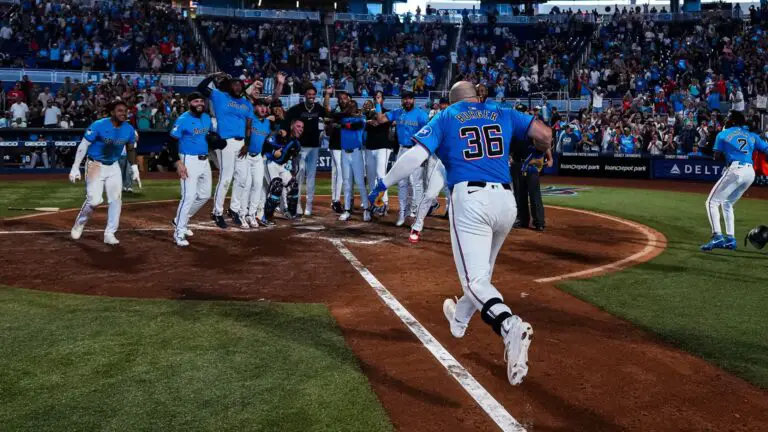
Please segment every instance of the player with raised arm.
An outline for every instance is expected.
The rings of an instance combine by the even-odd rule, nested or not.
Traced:
[[[79,166],[87,155],[85,170],[86,199],[71,230],[71,237],[76,240],[80,238],[87,222],[96,207],[102,203],[105,189],[109,206],[107,224],[104,234],[104,243],[117,246],[119,242],[115,236],[119,223],[121,211],[122,175],[118,162],[125,147],[132,172],[132,179],[141,186],[138,167],[136,163],[136,131],[127,121],[127,106],[125,102],[118,100],[109,105],[110,116],[96,121],[87,129],[83,138],[77,149],[74,163],[69,175],[70,182],[74,183],[81,178]]]
[[[716,160],[726,160],[726,166],[721,177],[710,192],[706,202],[706,207],[713,238],[699,248],[703,251],[710,251],[714,249],[727,249],[734,250],[738,247],[735,235],[735,224],[733,207],[754,181],[755,175],[753,164],[753,154],[755,150],[768,154],[768,144],[758,135],[749,131],[745,117],[741,112],[731,110],[724,128],[716,137],[714,147],[714,156]],[[726,227],[726,237],[722,235],[720,219],[720,207],[722,207]]]
[[[412,137],[428,122],[428,113],[420,109],[415,108],[414,92],[407,91],[402,93],[402,108],[383,113],[379,113],[376,119],[379,123],[395,122],[397,138],[400,148],[398,155],[398,160],[413,147]],[[402,226],[405,222],[407,216],[416,210],[415,206],[422,201],[423,189],[423,167],[419,167],[412,172],[409,178],[402,178],[398,186],[398,196],[400,208],[396,226]],[[413,189],[412,199],[409,203],[409,187]],[[376,109],[380,110],[381,106],[377,103]]]
[[[549,151],[552,135],[551,129],[531,116],[511,109],[491,108],[480,102],[475,88],[470,82],[463,81],[455,84],[450,91],[451,106],[438,114],[413,137],[416,146],[397,161],[388,174],[382,179],[378,179],[370,198],[379,206],[383,191],[418,168],[432,154],[437,155],[446,167],[448,185],[452,195],[450,210],[451,240],[454,259],[464,293],[457,303],[450,299],[444,300],[443,311],[450,324],[451,333],[458,338],[462,337],[473,314],[480,310],[481,318],[504,340],[508,379],[512,385],[518,385],[528,372],[527,358],[532,334],[532,326],[512,313],[509,307],[503,303],[502,295],[491,283],[494,264],[501,247],[515,220],[517,211],[509,171],[509,144],[512,139],[533,139],[539,152]]]

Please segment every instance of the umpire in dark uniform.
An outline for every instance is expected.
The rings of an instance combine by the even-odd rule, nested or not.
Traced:
[[[544,165],[551,167],[553,163],[551,150],[542,156],[534,147],[532,140],[513,140],[510,166],[518,212],[514,228],[532,228],[538,231],[545,231],[545,212],[540,187],[540,175]],[[517,109],[527,113],[527,107],[518,104]]]

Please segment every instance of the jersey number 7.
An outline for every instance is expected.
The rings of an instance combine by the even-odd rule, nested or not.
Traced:
[[[504,155],[504,146],[501,127],[498,123],[497,124],[483,125],[482,128],[477,126],[468,126],[462,127],[459,131],[459,137],[467,140],[468,149],[463,150],[463,155],[465,160],[473,160],[480,159],[486,156],[490,158],[497,158]]]

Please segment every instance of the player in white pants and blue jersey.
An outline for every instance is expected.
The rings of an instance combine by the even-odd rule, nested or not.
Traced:
[[[237,195],[240,208],[238,209],[241,222],[241,228],[245,229],[258,227],[257,215],[262,198],[266,164],[262,154],[264,143],[271,132],[271,121],[267,118],[268,110],[268,104],[265,99],[261,98],[255,101],[255,112],[252,119],[250,132],[247,138],[248,146],[244,146],[239,155],[236,164],[235,186],[233,190],[233,196]]]
[[[754,181],[755,175],[752,156],[755,150],[768,154],[768,144],[757,134],[750,132],[743,114],[737,111],[731,111],[725,124],[725,129],[717,135],[713,149],[715,160],[726,160],[726,168],[708,196],[706,203],[707,212],[712,232],[712,237],[710,241],[699,248],[703,251],[710,251],[714,249],[728,249],[733,250],[737,248],[737,242],[735,236],[735,224],[733,207]],[[726,236],[722,234],[720,219],[720,210],[721,206],[725,222]]]
[[[398,141],[400,148],[397,158],[401,158],[413,145],[411,139],[428,121],[428,113],[420,109],[415,108],[414,92],[407,91],[402,93],[402,108],[377,115],[377,119],[380,123],[395,122]],[[395,226],[402,226],[405,222],[406,217],[415,212],[417,203],[421,202],[423,191],[423,167],[419,167],[411,173],[410,177],[401,179],[398,185],[398,193],[400,212]],[[376,110],[380,110],[381,105],[377,104]],[[412,194],[409,193],[412,188]]]
[[[371,220],[371,215],[365,182],[365,176],[363,154],[363,138],[366,122],[359,110],[356,101],[351,100],[344,105],[345,116],[340,120],[341,132],[341,160],[344,190],[344,211],[338,220],[347,221],[351,217],[353,197],[353,183],[357,185],[362,201],[364,212],[363,219],[367,222]]]
[[[253,108],[250,102],[244,97],[242,80],[229,78],[220,73],[216,73],[209,76],[198,85],[197,90],[204,96],[209,97],[216,117],[216,123],[219,136],[227,142],[226,148],[219,150],[215,150],[220,170],[218,183],[215,190],[212,218],[219,227],[223,229],[228,228],[224,216],[224,203],[235,173],[235,164],[237,156],[244,145],[244,139],[250,124]],[[237,212],[230,212],[230,216],[238,226],[242,223]],[[233,195],[229,206],[239,210],[238,198]],[[224,92],[216,88],[211,89],[209,85],[217,78],[221,79],[217,85],[225,90]]]
[[[377,91],[375,95],[375,108],[366,115],[374,119],[367,122],[366,131],[367,136],[365,140],[365,155],[366,175],[368,190],[371,191],[377,178],[383,178],[387,171],[389,161],[392,151],[392,143],[389,137],[389,124],[380,124],[376,119],[379,115],[388,111],[383,107],[384,101],[383,92]],[[385,205],[382,213],[386,216],[389,205],[388,195],[386,192],[383,199]]]
[[[118,162],[124,147],[132,170],[132,179],[140,185],[140,181],[135,149],[136,133],[133,127],[127,122],[127,108],[126,103],[118,100],[109,105],[110,116],[96,121],[90,125],[77,149],[73,166],[69,175],[70,181],[74,183],[81,178],[79,166],[87,155],[85,173],[86,199],[77,216],[70,236],[76,240],[80,238],[87,222],[96,207],[102,203],[105,189],[109,206],[107,224],[104,234],[104,243],[111,245],[120,244],[115,235],[118,229],[121,211],[122,173]]]
[[[454,337],[462,337],[472,316],[479,310],[483,320],[504,340],[508,379],[513,386],[519,384],[528,372],[527,361],[532,332],[532,326],[513,314],[491,282],[495,260],[516,218],[516,206],[508,164],[510,139],[533,139],[538,149],[544,151],[548,150],[552,136],[551,129],[532,117],[512,109],[490,108],[478,101],[476,90],[471,83],[463,81],[454,85],[450,92],[451,106],[438,114],[413,137],[418,145],[397,161],[384,179],[379,179],[372,195],[376,199],[389,186],[408,175],[426,161],[430,154],[436,154],[446,167],[447,182],[452,192],[451,213],[451,240],[454,259],[465,294],[455,303],[451,298],[444,301],[443,309]]]
[[[207,136],[212,127],[211,117],[205,111],[205,100],[201,93],[194,92],[187,97],[190,106],[188,111],[183,114],[176,120],[170,133],[169,146],[169,152],[174,161],[176,169],[180,179],[181,193],[181,199],[172,223],[175,228],[173,238],[177,246],[184,247],[189,246],[188,237],[193,236],[193,232],[188,228],[189,221],[198,212],[211,196],[212,177],[209,159],[209,148],[207,140]]]

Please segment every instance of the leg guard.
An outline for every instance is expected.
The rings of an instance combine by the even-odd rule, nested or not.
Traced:
[[[268,187],[267,197],[265,203],[264,210],[264,214],[267,219],[272,218],[275,210],[278,206],[280,202],[281,197],[283,188],[283,183],[281,178],[275,176],[271,181]]]
[[[292,217],[296,217],[297,208],[298,204],[299,196],[299,184],[296,178],[292,178],[286,186],[287,192],[287,203],[288,211]]]
[[[484,322],[488,324],[492,327],[493,331],[502,336],[501,329],[502,324],[506,319],[511,317],[513,315],[510,313],[505,311],[494,317],[491,313],[490,309],[495,305],[499,304],[503,304],[503,302],[500,298],[496,297],[488,300],[483,306],[481,310],[481,316]]]

